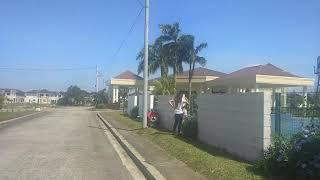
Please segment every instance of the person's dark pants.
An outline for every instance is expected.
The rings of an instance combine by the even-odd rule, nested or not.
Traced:
[[[173,132],[175,132],[178,125],[178,133],[180,133],[181,129],[182,122],[183,118],[183,114],[175,114],[175,119],[173,128]]]

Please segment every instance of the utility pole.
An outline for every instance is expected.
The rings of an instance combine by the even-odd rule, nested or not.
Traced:
[[[99,76],[98,67],[96,64],[96,91],[98,94],[98,80]]]
[[[318,66],[314,67],[314,73],[315,73],[317,77],[316,88],[316,92],[319,93],[320,88],[319,90],[320,82],[320,55],[317,59],[317,65]]]
[[[147,128],[147,114],[148,96],[148,34],[149,14],[149,0],[145,0],[145,20],[144,39],[144,86],[143,97],[144,95],[143,102],[143,128]]]

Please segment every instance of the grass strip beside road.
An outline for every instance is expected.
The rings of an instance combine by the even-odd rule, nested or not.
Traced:
[[[0,112],[0,122],[12,119],[23,116],[34,113],[36,111],[22,111],[20,112]]]
[[[135,132],[147,138],[152,142],[158,145],[167,152],[167,153],[185,163],[191,168],[195,171],[201,173],[209,179],[265,179],[249,169],[252,169],[252,164],[239,160],[227,153],[218,150],[209,146],[196,141],[191,141],[182,137],[163,132],[152,128],[136,130]],[[109,115],[116,120],[122,125],[132,129],[138,129],[142,127],[141,122],[136,121],[128,117],[123,116],[120,112],[105,112],[100,114],[107,119]]]

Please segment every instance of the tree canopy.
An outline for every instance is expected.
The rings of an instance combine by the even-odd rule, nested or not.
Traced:
[[[189,68],[189,96],[191,96],[191,81],[195,67],[198,63],[201,66],[205,66],[207,61],[205,57],[200,56],[201,51],[207,47],[207,43],[201,43],[196,46],[195,43],[195,37],[192,35],[186,35],[182,33],[179,23],[175,23],[171,24],[160,24],[159,26],[160,34],[150,46],[149,44],[149,57],[148,62],[149,70],[148,74],[154,74],[160,69],[161,79],[156,82],[156,89],[158,89],[157,93],[163,92],[172,92],[171,90],[176,88],[176,78],[177,74],[183,72],[183,63],[187,64]],[[136,59],[139,60],[138,70],[138,74],[143,73],[144,65],[144,49],[141,49],[138,54]],[[169,69],[172,69],[173,74],[172,81],[168,79],[168,75]],[[164,84],[160,86],[159,82]],[[167,77],[167,80],[163,79]]]
[[[90,94],[84,90],[81,90],[79,87],[75,86],[70,86],[64,94],[63,92],[63,98],[59,99],[58,104],[60,105],[73,106],[84,105],[89,102],[91,101]]]

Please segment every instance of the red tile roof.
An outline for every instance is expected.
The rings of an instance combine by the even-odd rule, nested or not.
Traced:
[[[139,80],[143,80],[143,78],[135,74],[130,71],[128,71],[128,70],[114,77],[116,79],[126,79]]]
[[[233,78],[244,77],[260,75],[278,76],[293,77],[300,77],[289,72],[283,70],[269,63],[264,65],[260,65],[249,67],[247,67],[231,73],[225,76],[225,78]]]
[[[226,74],[221,72],[205,68],[201,67],[196,68],[194,70],[194,74],[192,75],[197,76],[210,76],[221,77],[226,75]],[[187,71],[183,71],[181,75],[180,73],[179,75],[188,76],[189,74],[189,70],[185,70]]]

